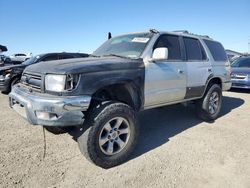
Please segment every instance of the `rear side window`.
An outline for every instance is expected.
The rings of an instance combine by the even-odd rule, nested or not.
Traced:
[[[182,38],[184,39],[184,43],[186,51],[186,54],[187,60],[192,61],[200,61],[205,60],[207,59],[205,51],[202,46],[199,40],[197,39],[186,37]]]
[[[69,59],[74,58],[74,56],[70,54],[60,54],[59,57],[59,59]]]
[[[15,54],[16,58],[18,56],[27,56],[24,54]]]
[[[164,47],[168,48],[168,60],[182,60],[181,55],[180,47],[179,38],[178,36],[170,35],[164,35],[160,36],[154,47],[154,49],[157,48]]]
[[[222,45],[218,42],[208,40],[204,40],[204,41],[209,49],[212,55],[214,60],[217,61],[227,61],[227,56],[225,51]]]
[[[49,61],[54,60],[58,60],[58,55],[57,54],[54,54],[46,56],[43,60],[42,58],[42,61]]]

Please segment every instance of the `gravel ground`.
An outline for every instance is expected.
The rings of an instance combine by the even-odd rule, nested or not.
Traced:
[[[193,105],[186,106],[177,105],[146,111],[140,114],[140,122],[142,127],[140,139],[135,153],[128,162],[108,170],[102,169],[88,162],[81,154],[76,143],[70,134],[56,135],[46,132],[47,147],[45,159],[43,157],[44,147],[42,126],[31,126],[8,107],[8,99],[6,95],[0,94],[1,117],[0,122],[0,187],[122,187],[194,187],[225,187],[250,188],[250,93],[240,91],[224,92],[223,105],[221,116],[213,123],[205,123],[196,118]]]

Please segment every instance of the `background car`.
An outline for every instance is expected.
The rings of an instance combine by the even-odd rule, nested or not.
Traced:
[[[0,66],[3,66],[4,64],[4,58],[5,56],[1,54],[0,55]]]
[[[3,66],[5,61],[5,57],[7,57],[3,54],[1,53],[4,52],[8,51],[7,47],[2,45],[0,45],[0,66]]]
[[[14,54],[10,56],[10,60],[13,62],[17,62],[21,63],[27,60],[32,57],[32,53],[24,54],[26,53],[16,53],[18,54]]]
[[[14,64],[12,63],[11,62],[11,61],[9,57],[3,54],[0,54],[0,67],[4,66],[8,64]]]
[[[232,69],[231,78],[232,84],[232,88],[237,88],[250,89],[250,56],[246,56],[248,57],[241,57],[235,60],[231,65]]]
[[[25,61],[21,64],[19,65],[15,65],[5,66],[1,68],[0,69],[0,91],[5,92],[9,92],[14,84],[18,83],[21,77],[23,70],[29,65],[44,61],[48,61],[64,59],[89,57],[89,55],[85,53],[70,53],[65,52],[61,53],[50,53],[33,56],[33,57]]]

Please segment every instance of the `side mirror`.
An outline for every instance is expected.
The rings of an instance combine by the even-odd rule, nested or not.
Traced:
[[[162,60],[167,60],[168,58],[168,48],[162,47],[158,48],[156,48],[153,52],[152,58],[149,60],[153,61]]]

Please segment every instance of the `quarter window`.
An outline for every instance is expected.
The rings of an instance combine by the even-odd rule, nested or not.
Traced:
[[[59,59],[69,59],[74,58],[74,56],[70,54],[60,54],[59,57]]]
[[[204,41],[209,49],[212,55],[214,60],[217,61],[227,61],[227,56],[225,51],[222,45],[218,42],[208,40],[204,40]]]
[[[180,47],[179,38],[178,36],[170,35],[162,35],[155,44],[154,49],[157,48],[164,47],[168,48],[168,59],[171,60],[182,60],[181,55]]]
[[[43,61],[49,61],[54,60],[58,60],[58,55],[56,54],[51,54],[53,55],[49,55],[42,60]]]
[[[205,60],[207,59],[205,51],[202,46],[198,39],[191,38],[185,37],[184,38],[184,43],[186,51],[186,54],[187,60],[192,61],[200,61]]]

